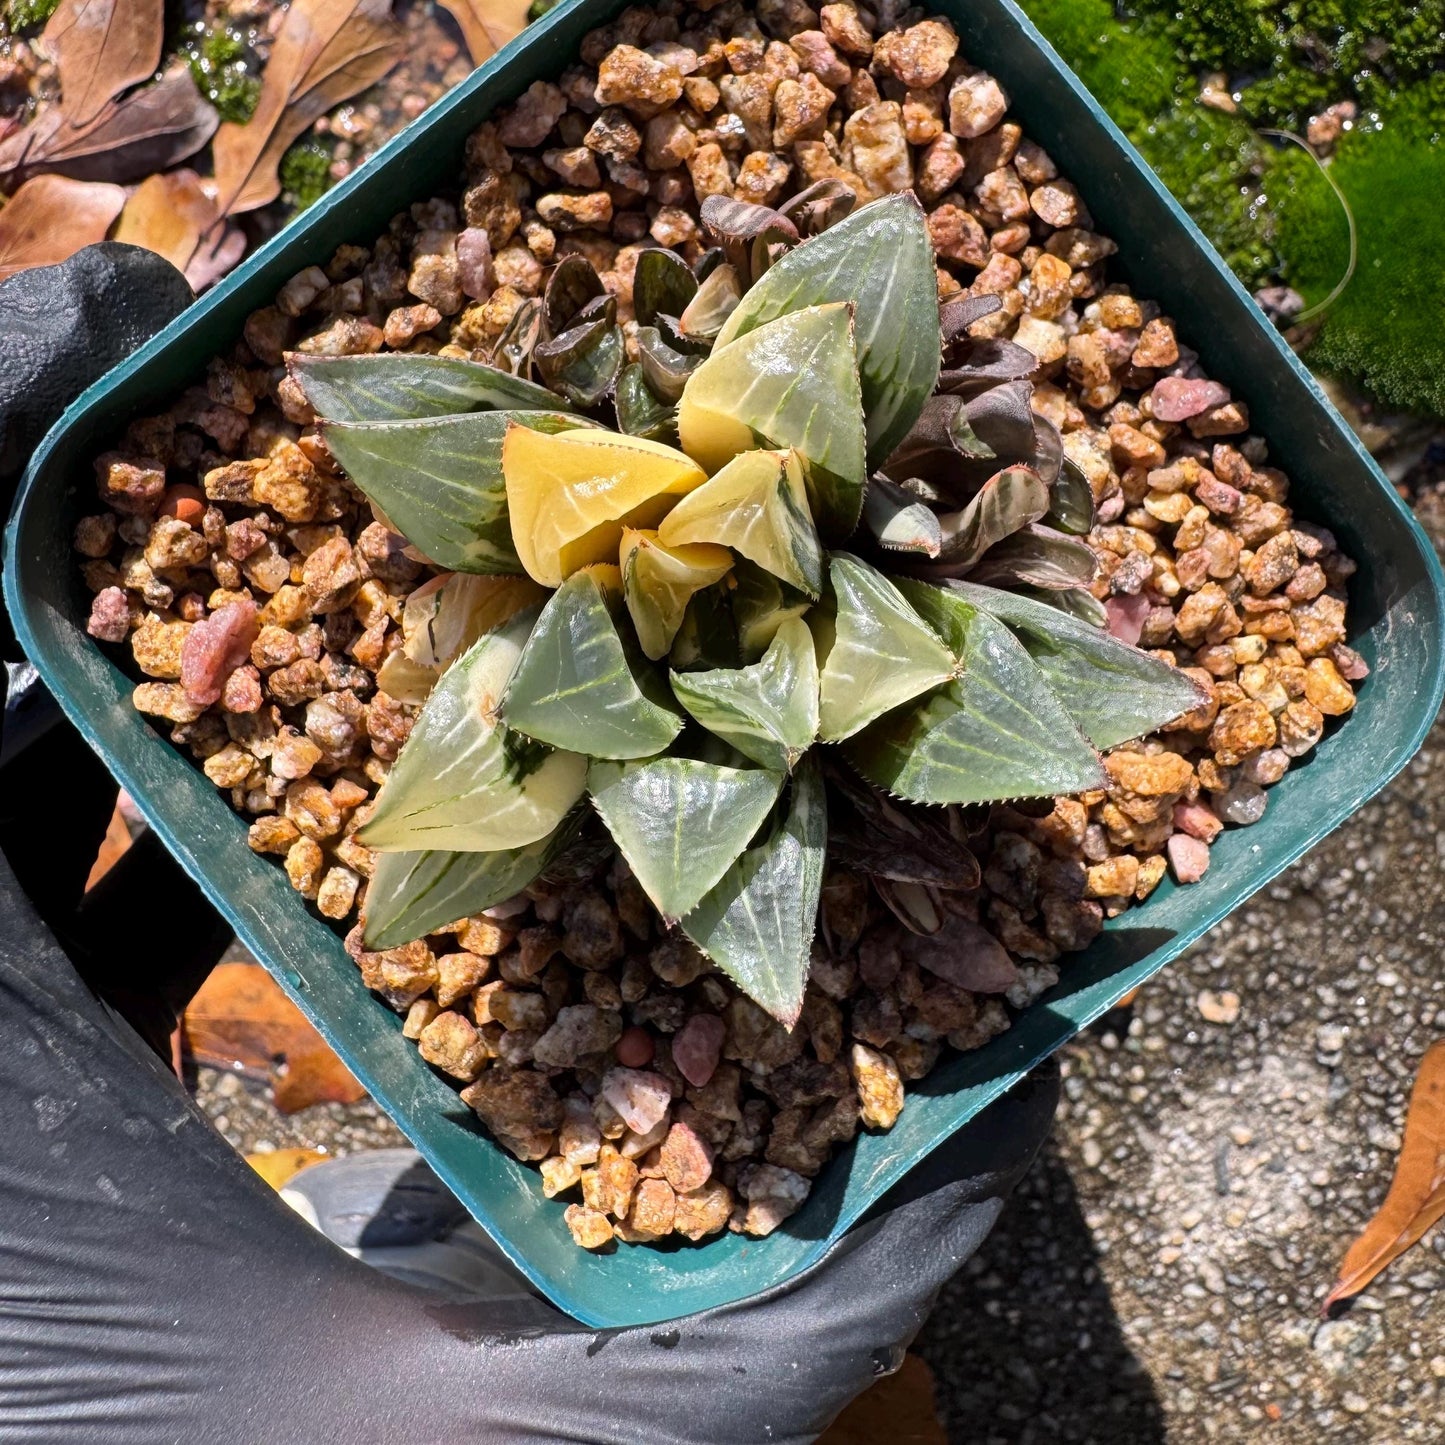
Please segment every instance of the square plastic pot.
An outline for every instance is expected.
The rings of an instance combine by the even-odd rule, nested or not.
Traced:
[[[1332,528],[1360,566],[1350,589],[1351,640],[1373,667],[1354,713],[1272,791],[1264,820],[1220,837],[1204,881],[1184,889],[1165,882],[1147,903],[1118,919],[1086,953],[1068,959],[1062,983],[987,1047],[946,1060],[914,1090],[890,1133],[863,1136],[826,1166],[802,1212],[765,1240],[727,1234],[697,1247],[627,1247],[596,1256],[576,1248],[562,1224],[560,1203],[543,1199],[539,1174],[496,1148],[447,1082],[428,1068],[400,1033],[401,1019],[366,991],[336,932],[293,893],[281,868],[247,848],[245,824],[188,758],[161,738],[129,702],[134,683],[83,631],[88,607],[69,542],[75,518],[95,506],[91,461],[133,417],[166,404],[239,335],[244,319],[305,264],[324,263],[342,241],[369,242],[399,209],[457,183],[466,135],[496,107],[575,60],[582,35],[620,10],[620,0],[565,0],[71,407],[35,454],[6,537],[4,590],[20,641],[61,704],[189,873],[201,882],[244,940],[505,1252],[557,1305],[592,1326],[651,1322],[750,1296],[809,1266],[907,1170],[1034,1065],[1137,986],[1354,812],[1398,772],[1419,746],[1439,707],[1442,687],[1442,578],[1434,554],[1410,514],[1276,333],[1128,143],[1010,0],[942,0],[931,7],[954,21],[968,59],[991,70],[1012,98],[1012,114],[1079,187],[1101,230],[1120,244],[1113,271],[1163,306],[1210,373],[1248,402],[1254,423],[1291,477],[1297,513]]]

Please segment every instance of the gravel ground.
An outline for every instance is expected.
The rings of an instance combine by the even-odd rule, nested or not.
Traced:
[[[1389,1442],[1439,1439],[1445,1381],[1445,1229],[1426,1238],[1336,1320],[1321,1324],[1317,1311],[1342,1253],[1379,1203],[1390,1179],[1414,1068],[1426,1047],[1445,1030],[1445,869],[1445,721],[1417,759],[1381,798],[1147,985],[1131,1011],[1117,1014],[1064,1051],[1065,1101],[1052,1143],[980,1254],[950,1286],[917,1346],[934,1369],[951,1440],[977,1445],[1032,1442],[1183,1445],[1261,1435],[1278,1442]],[[232,1143],[242,1149],[304,1145],[339,1153],[400,1142],[395,1128],[369,1101],[279,1117],[263,1092],[232,1077],[201,1070],[199,1099]],[[1426,526],[1445,545],[1445,482],[1432,474],[1415,491]]]
[[[368,1098],[349,1105],[331,1103],[319,1104],[291,1115],[283,1115],[274,1107],[269,1086],[209,1067],[197,1068],[194,1088],[196,1100],[228,1142],[241,1153],[264,1152],[288,1148],[322,1149],[338,1157],[359,1151],[403,1146],[408,1142],[386,1114]]]

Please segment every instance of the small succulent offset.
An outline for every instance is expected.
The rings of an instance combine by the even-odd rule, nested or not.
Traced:
[[[775,210],[714,196],[701,209],[707,249],[693,267],[661,247],[641,253],[634,278],[635,362],[600,277],[577,255],[556,266],[543,297],[523,303],[487,363],[417,353],[290,360],[335,457],[384,518],[444,572],[406,599],[401,638],[378,675],[387,693],[425,704],[360,836],[379,856],[365,905],[368,946],[390,948],[509,897],[570,857],[598,817],[652,902],[749,995],[788,1025],[801,1009],[827,861],[868,876],[890,907],[919,932],[942,927],[948,891],[978,886],[963,805],[1080,792],[1105,783],[1098,750],[1150,732],[1200,704],[1196,686],[1171,666],[1109,636],[1093,596],[1092,495],[1052,425],[1031,409],[1033,355],[1012,343],[968,334],[997,300],[973,296],[939,307],[932,250],[920,206],[907,192],[855,209],[851,191],[826,181]]]

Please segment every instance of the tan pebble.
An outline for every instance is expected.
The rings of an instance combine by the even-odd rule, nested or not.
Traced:
[[[1305,670],[1305,695],[1308,702],[1326,716],[1342,716],[1352,710],[1356,701],[1353,691],[1330,659],[1317,656],[1309,662]]]
[[[1238,995],[1230,991],[1214,992],[1206,990],[1199,993],[1196,1000],[1196,1007],[1203,1018],[1210,1023],[1225,1025],[1233,1024],[1239,1017],[1241,1001]]]

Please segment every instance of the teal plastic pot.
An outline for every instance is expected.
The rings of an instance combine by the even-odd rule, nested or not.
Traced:
[[[370,242],[400,208],[457,183],[466,135],[497,106],[573,61],[583,34],[622,8],[618,0],[565,0],[135,355],[82,395],[33,457],[6,540],[5,593],[20,641],[63,707],[189,873],[203,885],[243,939],[512,1260],[560,1307],[592,1326],[650,1322],[749,1296],[806,1268],[916,1162],[1051,1052],[1152,974],[1354,812],[1400,770],[1424,739],[1442,697],[1442,577],[1429,543],[1357,441],[1184,213],[1015,5],[1006,0],[944,0],[932,7],[955,23],[968,57],[997,75],[1013,101],[1012,114],[1080,187],[1100,229],[1120,244],[1113,264],[1140,296],[1158,299],[1210,372],[1248,402],[1255,423],[1292,479],[1298,513],[1331,528],[1361,565],[1350,589],[1351,640],[1373,667],[1353,715],[1274,789],[1263,821],[1219,838],[1206,879],[1189,888],[1163,883],[1147,904],[1114,921],[1092,948],[1068,961],[1064,981],[986,1048],[947,1060],[911,1092],[899,1123],[887,1134],[862,1136],[824,1169],[804,1210],[763,1241],[730,1234],[699,1246],[635,1247],[595,1256],[575,1247],[561,1221],[561,1204],[543,1199],[539,1175],[492,1144],[449,1084],[426,1066],[400,1031],[401,1019],[366,991],[337,934],[293,893],[281,868],[247,848],[245,824],[188,758],[161,739],[129,702],[134,683],[83,632],[88,606],[69,545],[74,519],[95,505],[91,461],[133,416],[163,406],[239,336],[244,319],[304,265],[325,262],[340,242]]]

